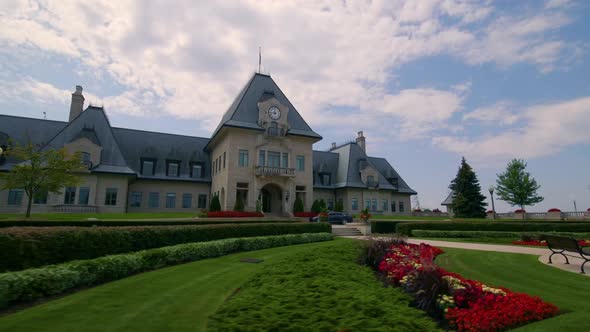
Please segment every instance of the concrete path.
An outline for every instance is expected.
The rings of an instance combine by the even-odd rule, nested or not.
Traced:
[[[563,256],[559,255],[554,255],[552,258],[553,264],[548,264],[548,258],[551,253],[549,249],[540,247],[536,248],[523,246],[507,245],[484,244],[474,243],[456,242],[432,240],[426,240],[411,238],[405,240],[409,243],[417,244],[424,243],[434,246],[439,247],[455,248],[472,250],[493,251],[497,252],[516,253],[536,255],[539,257],[539,261],[544,264],[567,271],[580,274],[580,267],[584,260],[580,258],[568,257],[570,264],[565,264],[565,260]],[[585,265],[586,273],[581,275],[590,276],[590,263]],[[369,239],[370,237],[362,236],[364,237],[355,237],[358,239]]]

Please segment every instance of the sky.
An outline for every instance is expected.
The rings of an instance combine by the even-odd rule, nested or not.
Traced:
[[[306,121],[325,138],[313,147],[325,151],[332,142],[343,143],[355,137],[357,131],[364,130],[369,155],[387,158],[417,194],[420,208],[440,208],[463,155],[474,169],[485,194],[512,158],[525,159],[528,170],[541,186],[539,192],[546,200],[526,210],[543,212],[552,207],[570,211],[590,208],[590,19],[590,1],[557,0],[481,1],[462,0],[374,1],[313,0],[307,1],[127,1],[1,0],[0,5],[0,113],[39,118],[67,121],[71,96],[76,84],[83,86],[87,103],[104,106],[112,126],[209,137],[230,104],[258,67],[258,49],[262,47],[262,72],[270,74]],[[496,211],[505,212],[516,209],[496,199]]]

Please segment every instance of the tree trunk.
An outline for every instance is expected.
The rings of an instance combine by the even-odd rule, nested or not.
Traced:
[[[28,200],[26,215],[26,218],[29,218],[31,214],[31,210],[33,198],[33,195],[29,195]]]

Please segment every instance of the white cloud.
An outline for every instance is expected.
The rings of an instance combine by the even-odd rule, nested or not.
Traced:
[[[526,122],[524,126],[497,134],[484,136],[473,139],[457,136],[448,136],[434,137],[433,142],[436,146],[452,152],[465,155],[477,161],[504,161],[511,158],[531,158],[549,155],[558,152],[567,146],[577,144],[590,144],[590,96],[573,100],[533,106],[526,109],[522,112],[522,119]]]
[[[511,103],[506,101],[501,101],[490,106],[482,107],[478,108],[471,112],[467,113],[463,116],[463,121],[472,120],[476,120],[484,122],[490,122],[490,124],[497,125],[499,124],[504,125],[511,125],[518,121],[518,116],[514,114],[511,110],[515,106]]]

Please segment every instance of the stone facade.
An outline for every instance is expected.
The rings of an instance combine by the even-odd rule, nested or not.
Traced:
[[[357,213],[365,207],[377,214],[411,214],[410,196],[416,194],[385,159],[367,156],[365,152],[366,141],[362,131],[356,141],[339,146],[333,145],[331,151],[314,151],[312,145],[323,138],[312,130],[269,75],[255,74],[223,116],[211,138],[205,138],[167,134],[111,127],[103,108],[90,106],[82,112],[79,105],[84,100],[79,86],[72,96],[70,122],[47,121],[0,115],[0,139],[11,139],[22,144],[30,142],[44,148],[64,148],[70,153],[81,152],[88,171],[80,172],[80,183],[75,187],[65,189],[61,194],[48,194],[47,199],[33,205],[33,212],[134,212],[197,211],[208,207],[212,196],[218,195],[223,210],[233,210],[238,198],[242,200],[246,211],[255,211],[258,201],[265,213],[273,215],[291,216],[296,198],[302,198],[306,212],[310,210],[314,200],[323,199],[331,209],[341,200],[346,212]],[[0,212],[24,212],[27,198],[16,191],[1,190],[0,195]],[[4,159],[0,164],[0,171],[7,172],[20,161]]]

